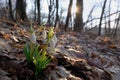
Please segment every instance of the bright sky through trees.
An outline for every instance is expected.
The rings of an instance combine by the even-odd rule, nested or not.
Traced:
[[[105,1],[103,0],[84,0],[84,5],[83,18],[85,22],[90,12],[93,7],[94,5],[95,7],[95,8],[93,12],[93,17],[99,17],[101,12],[103,2]],[[69,2],[68,0],[60,0],[60,4],[59,2],[60,6],[60,7],[64,8],[66,11],[64,13],[65,17],[67,14],[67,10]],[[117,6],[120,5],[120,0],[112,0],[111,7],[111,12],[117,11]],[[42,0],[42,10],[41,11],[45,13],[48,13],[48,7],[47,3],[48,5],[48,0]],[[26,1],[30,4],[27,4],[27,9],[28,7],[27,11],[28,13],[31,9],[32,7],[33,9],[34,3],[33,5],[34,1],[32,0],[28,0]],[[73,13],[75,13],[76,9],[75,8],[76,0],[74,0],[73,3],[74,4],[72,10]],[[108,5],[107,5],[106,9],[108,9]],[[108,4],[109,3],[110,0],[108,0]],[[109,11],[105,11],[107,12]]]
[[[95,6],[94,10],[92,14],[92,18],[99,18],[101,13],[102,7],[104,0],[83,0],[84,2],[83,17],[84,23],[86,21],[90,12],[93,7],[94,6]],[[69,0],[60,0],[59,3],[60,7],[59,5],[59,9],[62,8],[64,9],[63,16],[66,17],[67,13],[68,6],[69,4]],[[120,11],[120,8],[117,7],[120,6],[120,0],[112,0],[111,5],[111,13],[113,13],[117,11],[117,10]],[[27,2],[27,9],[26,9],[28,14],[32,15],[31,14],[31,13],[34,9],[34,0],[26,0]],[[48,14],[48,6],[49,0],[41,0],[42,5],[41,8],[42,9],[41,12],[45,14]],[[77,10],[75,6],[76,2],[76,0],[73,0],[73,4],[72,13],[74,17],[76,11]],[[109,1],[111,0],[107,0],[107,4],[105,10],[106,15],[108,15],[109,7],[108,8],[109,4]],[[114,15],[110,17],[112,18],[110,19],[115,19],[116,17],[116,15]],[[1,1],[5,3],[7,2],[4,0]],[[93,23],[96,23],[98,24],[99,21],[95,22]],[[3,6],[5,6],[4,4]],[[15,3],[15,0],[14,1]]]

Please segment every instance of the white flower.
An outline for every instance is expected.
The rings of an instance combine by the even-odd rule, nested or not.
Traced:
[[[49,45],[50,43],[50,45],[47,50],[48,50],[48,52],[52,54],[53,53],[55,53],[55,48],[57,41],[57,39],[55,35],[54,35],[50,41]]]
[[[30,37],[30,41],[33,43],[36,43],[36,36],[34,32],[33,32]]]
[[[43,40],[44,39],[46,39],[47,35],[46,36],[46,31],[45,29],[42,33]]]
[[[49,43],[51,47],[55,47],[55,43],[56,44],[53,38],[49,41],[51,42]]]
[[[57,42],[57,38],[55,34],[53,37],[53,40],[55,41],[55,45]]]

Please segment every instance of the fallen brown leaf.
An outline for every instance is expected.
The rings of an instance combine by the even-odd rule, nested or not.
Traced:
[[[20,32],[20,34],[24,36],[25,35],[24,30],[21,29]]]
[[[8,34],[3,34],[3,38],[7,40],[10,40],[10,35]]]
[[[24,46],[25,45],[19,44],[14,44],[16,45],[12,45],[12,47],[17,48],[18,48],[22,49]]]
[[[108,37],[106,37],[102,39],[104,43],[105,42],[110,42],[110,38]]]
[[[112,44],[108,46],[110,47],[108,48],[116,49],[118,47],[114,44]]]

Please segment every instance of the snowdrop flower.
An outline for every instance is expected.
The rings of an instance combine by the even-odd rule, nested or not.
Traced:
[[[33,43],[36,43],[36,36],[34,32],[33,32],[30,37],[30,41]]]
[[[55,34],[53,37],[53,40],[55,41],[55,45],[57,42],[57,38]]]
[[[45,29],[42,33],[43,40],[44,39],[46,39],[47,35],[46,36],[46,31]]]
[[[53,38],[51,39],[49,45],[50,43],[50,47],[55,47],[55,43],[56,44]]]

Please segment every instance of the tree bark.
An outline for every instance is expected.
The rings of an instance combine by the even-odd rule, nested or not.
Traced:
[[[101,28],[103,15],[104,13],[107,0],[105,0],[103,5],[101,14],[100,18],[99,27],[98,34],[100,37],[101,33]]]
[[[49,7],[48,22],[49,26],[54,26],[55,22],[55,16],[54,18],[55,14],[55,6],[54,8],[55,4],[55,1],[53,0],[48,0],[49,2],[48,8]]]
[[[37,16],[36,18],[36,13],[37,7],[36,9],[37,1],[35,0],[34,3],[34,19],[35,23],[36,21]]]
[[[56,15],[55,26],[55,28],[57,24],[59,19],[58,11],[59,7],[59,0],[56,0]]]
[[[16,18],[18,19],[27,20],[26,9],[26,2],[25,4],[24,0],[17,0],[16,3]]]
[[[110,20],[111,22],[111,18],[109,15],[108,25],[108,35],[112,34],[111,33],[111,25]],[[109,14],[110,16],[111,10],[111,4],[112,0],[110,0],[109,3]]]
[[[14,21],[14,19],[12,9],[12,4],[11,0],[9,0],[9,8],[10,12],[9,10],[10,14],[10,18]]]
[[[120,19],[120,12],[118,18],[116,22],[116,26],[115,31],[114,30],[113,36],[116,36],[119,25]]]
[[[52,10],[52,6],[51,3],[52,5],[52,0],[50,0],[50,3],[48,7],[49,7],[49,11],[48,18],[48,23],[50,27],[51,25],[51,21],[50,18],[51,20],[51,15],[50,15]]]
[[[76,8],[77,8],[75,22],[74,27],[74,31],[81,31],[83,28],[82,24],[83,26],[83,17],[82,19],[83,13],[83,0],[77,0]]]
[[[40,26],[41,23],[41,18],[40,5],[40,0],[37,0],[37,6],[38,16],[38,20],[37,21]]]
[[[69,24],[69,21],[71,17],[71,12],[73,0],[70,0],[70,2],[68,8],[67,16],[65,26],[65,30],[66,32]]]

